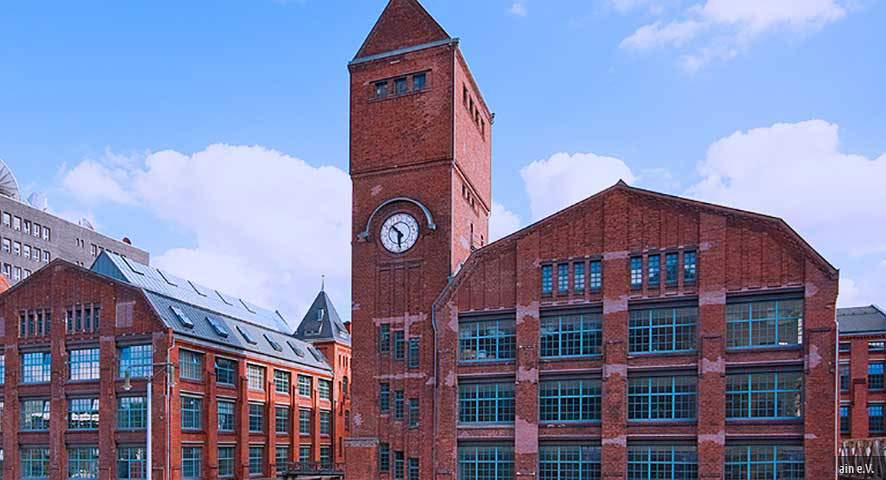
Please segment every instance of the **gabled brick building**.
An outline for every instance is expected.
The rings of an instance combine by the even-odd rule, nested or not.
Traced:
[[[839,349],[839,369],[840,401],[839,412],[841,437],[845,440],[886,436],[886,371],[886,312],[875,305],[860,307],[840,308],[837,315],[840,336]]]
[[[69,478],[126,479],[165,479],[274,478],[281,470],[309,473],[308,478],[326,478],[342,468],[342,446],[349,401],[340,384],[349,363],[349,335],[337,331],[334,337],[317,338],[315,344],[299,339],[279,313],[104,251],[90,270],[57,259],[0,296],[0,337],[2,425],[3,478],[60,480]],[[313,323],[342,325],[324,291],[315,303],[328,313],[312,315]],[[151,463],[148,468],[147,425],[151,424]]]
[[[835,322],[838,272],[781,219],[618,185],[486,246],[491,197],[491,114],[461,52],[459,40],[449,36],[416,0],[391,0],[351,64],[351,174],[353,181],[353,275],[354,435],[346,441],[348,479],[525,479],[776,479],[835,478],[837,435],[837,330]]]

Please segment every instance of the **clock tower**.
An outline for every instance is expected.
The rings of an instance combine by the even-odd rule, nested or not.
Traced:
[[[350,172],[353,182],[352,237],[353,401],[351,437],[346,443],[347,479],[407,478],[399,472],[418,469],[420,478],[435,478],[431,436],[434,419],[435,386],[438,380],[435,370],[435,328],[448,328],[449,319],[434,319],[431,312],[435,300],[472,251],[488,241],[488,220],[491,207],[491,133],[492,117],[460,51],[458,39],[450,37],[416,0],[391,0],[350,65]]]

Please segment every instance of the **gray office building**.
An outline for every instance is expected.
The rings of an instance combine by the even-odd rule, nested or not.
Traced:
[[[22,200],[17,181],[8,166],[0,160],[0,274],[6,277],[10,284],[14,284],[48,263],[54,258],[60,258],[88,268],[102,251],[106,250],[132,259],[143,264],[149,264],[149,253],[133,246],[128,239],[116,240],[98,233],[86,219],[73,223],[48,213],[45,196],[38,193],[32,194],[26,203]]]

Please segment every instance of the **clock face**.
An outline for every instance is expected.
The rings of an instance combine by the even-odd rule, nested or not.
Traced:
[[[398,213],[389,217],[384,223],[381,228],[380,237],[383,246],[389,251],[397,254],[406,252],[414,246],[419,236],[419,226],[414,217],[406,213]]]

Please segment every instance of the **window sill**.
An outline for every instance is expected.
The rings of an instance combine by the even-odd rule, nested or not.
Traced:
[[[799,350],[804,346],[801,344],[793,344],[789,345],[775,345],[767,346],[763,345],[759,346],[726,347],[726,353],[742,353],[747,352],[751,353],[761,351],[786,350],[786,351]]]
[[[803,417],[761,417],[757,418],[726,418],[726,423],[732,425],[763,425],[775,423],[782,424],[803,424],[804,420]]]
[[[628,425],[631,426],[692,426],[697,425],[697,419],[637,419],[635,420],[628,420]]]
[[[502,364],[513,364],[515,361],[515,359],[496,359],[494,360],[463,360],[459,361],[459,366],[487,365]]]
[[[631,352],[627,355],[629,359],[634,358],[652,356],[680,356],[693,355],[697,353],[697,350],[682,350],[678,351],[672,351],[650,352]]]
[[[515,428],[515,424],[511,423],[477,423],[467,424],[459,423],[457,426],[458,429],[473,430],[495,428],[500,428],[511,429]]]

